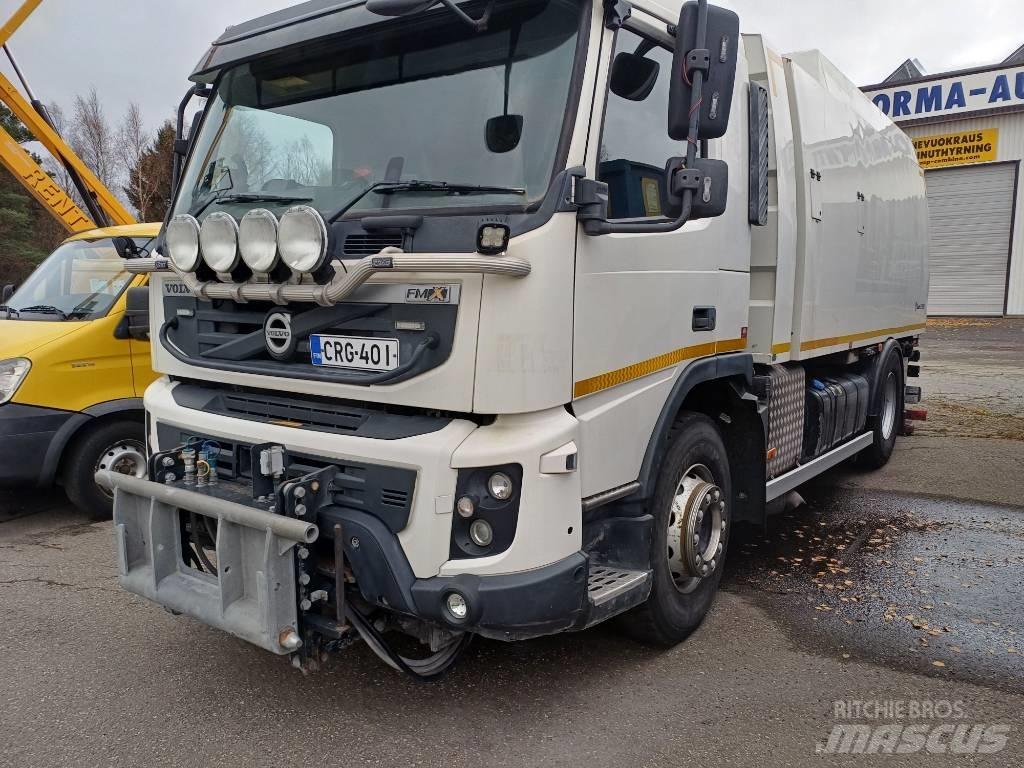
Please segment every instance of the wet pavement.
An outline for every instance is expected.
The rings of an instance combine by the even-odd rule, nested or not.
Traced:
[[[759,531],[737,529],[725,588],[749,597],[783,620],[794,642],[821,650],[839,651],[843,659],[855,659],[920,673],[952,678],[1024,694],[1024,510],[861,490],[839,490],[824,481],[802,490],[807,502],[771,520],[766,537]]]

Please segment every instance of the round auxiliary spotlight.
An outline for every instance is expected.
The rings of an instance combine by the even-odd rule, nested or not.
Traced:
[[[196,218],[188,214],[181,214],[172,218],[165,233],[166,252],[176,268],[184,272],[191,272],[198,266],[200,249],[200,226]]]
[[[200,232],[200,242],[203,260],[217,273],[230,273],[239,263],[238,243],[239,227],[233,216],[223,212],[216,212],[209,215],[203,222]]]
[[[242,260],[254,273],[270,273],[278,263],[278,218],[268,209],[253,209],[243,216],[239,225],[238,244]]]
[[[311,273],[322,267],[326,260],[328,235],[325,221],[316,209],[306,205],[300,205],[290,209],[281,217],[278,228],[278,247],[282,260],[294,271],[300,273]]]

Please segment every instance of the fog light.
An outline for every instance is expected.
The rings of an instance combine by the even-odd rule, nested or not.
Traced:
[[[457,510],[460,516],[467,519],[472,517],[475,512],[475,504],[472,498],[468,496],[464,496],[457,501]]]
[[[485,224],[478,231],[477,247],[478,252],[489,255],[499,254],[507,250],[508,245],[510,238],[510,229],[507,225],[495,224]]]
[[[460,593],[452,592],[446,596],[446,607],[451,617],[459,621],[465,620],[468,615],[468,605],[464,597]]]
[[[493,530],[489,523],[483,520],[476,520],[471,525],[469,531],[470,538],[478,547],[488,547],[493,540]]]
[[[498,500],[504,501],[510,499],[513,493],[513,481],[507,474],[499,472],[492,475],[488,482],[488,489],[491,496]]]

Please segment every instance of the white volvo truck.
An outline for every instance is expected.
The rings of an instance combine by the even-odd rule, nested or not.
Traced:
[[[134,267],[152,272],[153,363],[162,376],[145,394],[151,480],[100,472],[99,481],[116,490],[115,521],[120,581],[126,589],[313,669],[326,653],[361,639],[393,667],[424,679],[443,673],[475,634],[509,641],[580,629],[614,618],[637,639],[660,645],[677,644],[697,627],[713,602],[734,524],[760,524],[789,490],[850,457],[877,468],[889,459],[913,388],[927,292],[925,183],[910,141],[819,52],[778,55],[757,35],[740,35],[737,15],[702,2],[555,0],[371,0],[367,3],[316,0],[228,29],[191,75],[197,94],[208,95],[154,259]]]

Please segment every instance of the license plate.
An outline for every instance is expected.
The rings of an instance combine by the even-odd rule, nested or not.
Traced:
[[[352,337],[346,336],[312,335],[310,341],[312,364],[316,366],[382,371],[395,370],[399,365],[399,343],[397,339]]]

